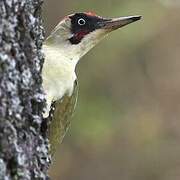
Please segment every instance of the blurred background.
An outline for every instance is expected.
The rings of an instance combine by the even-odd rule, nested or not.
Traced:
[[[50,170],[50,174],[53,180],[144,180],[180,180],[180,12],[180,0],[153,0],[149,1],[145,0],[107,0],[101,1],[93,0],[89,1],[81,0],[50,0],[44,2],[43,16],[46,33],[47,36],[51,29],[60,21],[62,17],[77,11],[95,11],[98,15],[114,17],[139,14],[143,16],[142,20],[127,26],[113,33],[102,42],[82,59],[77,68],[77,72],[80,86],[78,103],[71,127],[66,136],[63,143],[54,157],[54,162]]]

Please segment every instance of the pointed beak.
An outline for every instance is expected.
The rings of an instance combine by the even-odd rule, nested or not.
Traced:
[[[111,31],[118,29],[129,24],[139,20],[141,19],[141,16],[137,15],[139,16],[131,16],[116,18],[109,19],[105,19],[105,18],[101,20],[102,21],[98,23],[99,29],[104,29],[108,31],[108,32]]]

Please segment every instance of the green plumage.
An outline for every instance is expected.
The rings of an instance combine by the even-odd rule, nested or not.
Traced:
[[[78,86],[77,79],[74,84],[74,89],[72,95],[70,96],[65,95],[62,99],[56,101],[51,105],[51,109],[49,114],[50,122],[48,129],[48,135],[50,143],[50,153],[53,155],[55,152],[58,146],[62,141],[70,125],[72,115],[74,111],[76,105],[78,94]]]

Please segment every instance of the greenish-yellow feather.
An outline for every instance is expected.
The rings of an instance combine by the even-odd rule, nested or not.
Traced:
[[[62,99],[55,101],[52,106],[53,106],[54,110],[53,108],[50,113],[51,114],[49,127],[48,130],[48,135],[50,143],[50,153],[53,155],[55,152],[58,146],[62,141],[70,125],[72,115],[74,111],[76,104],[78,93],[78,85],[77,80],[74,84],[74,89],[72,95],[70,96],[65,95]]]

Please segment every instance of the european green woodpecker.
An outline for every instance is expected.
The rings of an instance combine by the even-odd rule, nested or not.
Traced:
[[[70,122],[70,118],[74,110],[77,98],[77,79],[75,71],[76,66],[79,60],[91,49],[107,35],[111,32],[133,22],[139,20],[142,16],[132,16],[116,18],[105,18],[98,16],[95,13],[89,12],[87,13],[77,13],[69,15],[65,17],[60,22],[54,29],[44,43],[43,48],[45,55],[45,60],[43,68],[43,86],[46,96],[47,102],[47,106],[45,114],[44,112],[44,117],[48,117],[52,120],[49,126],[49,136],[51,147],[51,151],[54,152],[57,146],[62,140],[69,126]]]

